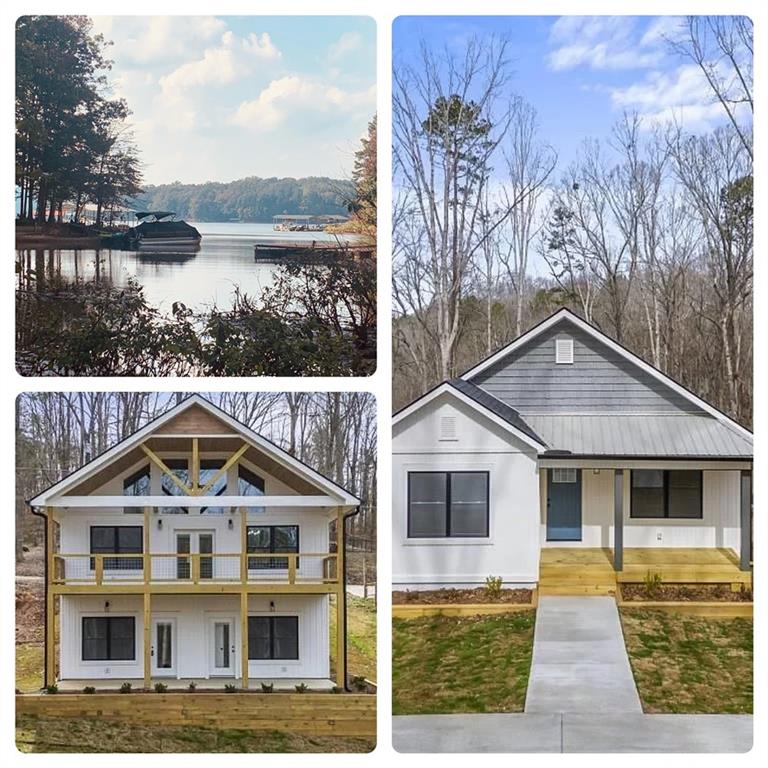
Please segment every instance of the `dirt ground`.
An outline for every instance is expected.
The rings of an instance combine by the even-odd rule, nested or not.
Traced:
[[[42,579],[44,575],[44,551],[42,546],[35,546],[27,549],[24,553],[24,559],[20,562],[16,562],[16,575],[25,577],[36,576]]]
[[[498,596],[491,596],[484,587],[472,589],[442,589],[434,590],[394,591],[392,595],[392,604],[455,604],[500,603],[531,604],[532,591],[527,589],[503,589]]]
[[[752,590],[746,589],[736,592],[732,592],[729,584],[677,584],[663,584],[650,592],[644,584],[632,584],[626,583],[621,585],[621,592],[625,601],[634,602],[657,601],[678,601],[685,602],[690,601],[713,602],[752,602]]]

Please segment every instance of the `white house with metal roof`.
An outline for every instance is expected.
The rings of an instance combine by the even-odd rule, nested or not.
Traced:
[[[563,566],[546,585],[555,593],[579,583],[578,562],[608,568],[618,581],[641,580],[647,571],[658,571],[665,580],[747,582],[751,564],[751,477],[753,446],[751,432],[568,310],[562,309],[455,380],[444,382],[396,414],[393,423],[393,580],[395,589],[482,585],[488,575],[501,576],[507,586],[537,586],[548,567]],[[607,586],[590,578],[583,579],[585,593]]]
[[[344,531],[346,519],[357,512],[359,499],[198,395],[193,395],[28,502],[46,522],[46,684],[78,689],[85,684],[107,687],[127,682],[147,688],[154,682],[185,687],[192,680],[200,687],[249,686],[263,682],[289,688],[301,682],[315,688],[330,688],[329,596],[336,595],[337,628],[334,638],[337,685],[346,684],[346,635],[344,569]]]

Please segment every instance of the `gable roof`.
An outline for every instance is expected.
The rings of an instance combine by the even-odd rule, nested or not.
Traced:
[[[479,412],[528,445],[538,451],[545,451],[547,447],[521,418],[517,411],[468,382],[459,380],[452,380],[440,384],[393,415],[393,427],[410,415],[442,395],[446,394],[459,400],[474,410]]]
[[[751,431],[656,368],[601,331],[566,308],[561,308],[543,321],[461,375],[461,380],[470,381],[514,352],[529,344],[558,323],[565,321],[570,323],[636,366],[642,371],[660,382],[673,392],[728,426],[734,429],[745,438],[752,440]]]
[[[195,407],[201,408],[226,425],[235,433],[251,444],[257,446],[263,453],[292,470],[298,475],[332,496],[339,499],[339,506],[356,506],[360,504],[360,500],[345,489],[305,463],[294,457],[266,438],[257,433],[200,395],[195,393],[153,420],[100,455],[38,494],[29,501],[30,506],[45,506],[47,500],[60,495],[79,484],[85,479],[126,454],[139,444],[150,437],[177,417]]]

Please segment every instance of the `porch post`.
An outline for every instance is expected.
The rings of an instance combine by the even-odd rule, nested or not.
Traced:
[[[248,653],[248,593],[243,586],[241,593],[240,607],[241,621],[241,666],[242,688],[247,690],[249,686]]]
[[[624,496],[624,471],[620,469],[614,469],[614,544],[613,548],[614,560],[614,569],[617,573],[623,570],[623,536],[624,506],[623,502]]]
[[[144,688],[148,690],[151,686],[151,595],[149,589],[145,585],[145,590],[143,596],[143,617],[144,625],[143,629],[144,641],[144,657],[143,661],[144,673]]]
[[[48,507],[46,511],[46,534],[47,550],[46,555],[47,561],[46,566],[48,583],[46,585],[46,633],[45,644],[46,662],[45,666],[46,674],[45,685],[48,686],[56,684],[56,671],[55,667],[56,653],[55,608],[55,595],[53,591],[55,561],[54,560],[55,542],[54,538],[55,534],[52,508]]]
[[[337,609],[336,613],[337,625],[336,682],[342,689],[346,689],[346,616],[345,583],[345,536],[344,525],[345,521],[343,509],[338,509],[336,530],[337,536],[337,586],[336,595]]]
[[[752,502],[752,472],[749,470],[742,470],[740,481],[740,568],[743,572],[751,570],[752,548],[751,514]]]

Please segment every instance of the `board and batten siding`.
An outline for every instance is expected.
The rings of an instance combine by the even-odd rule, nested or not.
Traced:
[[[738,554],[740,550],[740,470],[703,470],[702,502],[703,519],[642,519],[630,517],[629,483],[625,485],[624,547],[663,548],[702,548],[723,547],[732,549]],[[582,540],[575,542],[547,542],[545,512],[542,506],[540,525],[540,546],[569,547],[613,547],[614,492],[613,471],[602,469],[598,474],[586,467],[582,472]]]
[[[394,427],[393,442],[393,589],[421,589],[483,585],[488,575],[501,576],[506,585],[533,586],[538,580],[539,549],[538,540],[539,481],[535,451],[474,409],[446,393],[423,407]],[[487,471],[489,476],[489,538],[470,538],[408,539],[407,532],[408,473],[417,471]]]
[[[111,595],[105,596],[81,595],[62,595],[61,600],[61,679],[112,679],[125,680],[143,677],[143,598],[139,595]],[[249,615],[297,615],[299,619],[299,660],[249,661],[249,675],[255,684],[261,678],[327,679],[330,675],[329,662],[329,599],[327,595],[249,595]],[[212,640],[209,629],[209,618],[233,618],[235,657],[235,677],[241,674],[240,644],[239,595],[157,595],[152,597],[152,618],[174,618],[176,622],[176,678],[207,678],[210,672]],[[82,616],[135,616],[136,661],[82,661]],[[211,678],[214,686],[216,678]]]
[[[629,412],[646,413],[702,412],[699,408],[630,361],[564,318],[529,342],[470,379],[473,383],[519,411],[523,416],[527,413]],[[555,341],[567,337],[573,338],[574,364],[556,364],[555,359]]]

